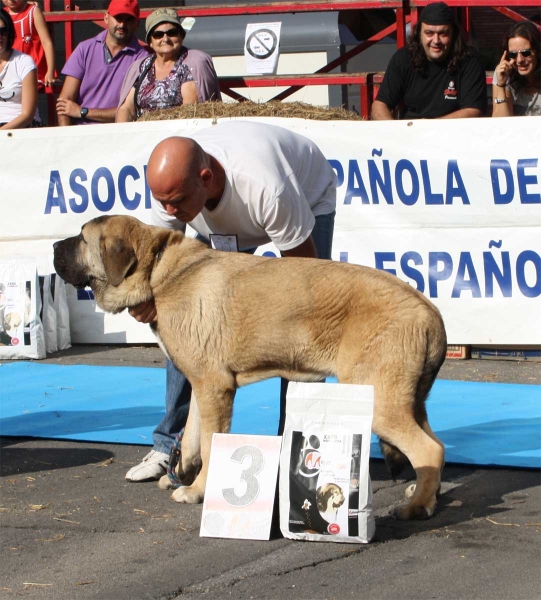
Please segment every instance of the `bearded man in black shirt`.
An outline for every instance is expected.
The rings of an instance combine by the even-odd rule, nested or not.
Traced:
[[[392,111],[399,106],[400,118],[408,119],[435,118],[470,118],[483,116],[487,105],[486,73],[475,51],[463,41],[452,9],[442,2],[429,4],[422,12],[419,23],[415,26],[407,47],[399,49],[391,59],[376,99],[373,104],[371,116],[373,120],[386,120],[393,119]]]

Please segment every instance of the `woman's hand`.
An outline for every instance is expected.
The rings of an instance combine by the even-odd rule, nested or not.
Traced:
[[[157,313],[153,299],[149,300],[129,309],[129,314],[139,322],[148,324],[157,321]]]
[[[507,51],[505,51],[502,56],[499,63],[496,68],[495,72],[496,82],[499,87],[504,87],[508,79],[510,74],[514,67],[515,59],[507,60]]]
[[[43,84],[47,87],[52,87],[57,83],[60,81],[54,76],[54,71],[48,71],[45,76],[43,82]]]

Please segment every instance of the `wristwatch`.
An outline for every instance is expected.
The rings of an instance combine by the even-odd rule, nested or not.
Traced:
[[[495,104],[501,104],[506,102],[506,99],[495,98],[494,101]]]
[[[86,120],[88,115],[89,109],[85,107],[81,107],[80,114],[81,121],[82,120]]]

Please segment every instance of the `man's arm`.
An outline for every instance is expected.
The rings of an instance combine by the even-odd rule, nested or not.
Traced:
[[[393,120],[393,117],[391,111],[387,105],[383,102],[378,100],[374,100],[371,111],[371,120]]]
[[[394,120],[392,112],[400,103],[403,99],[406,91],[406,83],[407,79],[406,74],[410,59],[404,48],[396,52],[391,58],[387,67],[376,98],[372,104],[371,115],[372,120]]]
[[[87,120],[99,123],[114,123],[116,115],[116,107],[109,108],[90,108],[87,116]],[[79,105],[79,115],[81,108]]]
[[[487,96],[486,73],[478,57],[476,54],[466,58],[464,63],[460,68],[460,74],[459,103],[460,109],[443,117],[445,118],[474,118],[484,116],[487,108]]]
[[[67,76],[57,102],[56,108],[58,117],[58,124],[61,126],[71,125],[81,119],[80,114],[82,106],[76,102],[81,84],[80,80],[71,76]],[[115,123],[116,107],[109,108],[89,108],[86,120],[102,123]]]
[[[463,108],[438,118],[445,119],[468,118],[475,118],[482,117],[484,113],[480,110],[475,108]]]
[[[281,255],[287,257],[302,257],[317,258],[317,253],[315,245],[311,234],[307,239],[298,246],[292,249],[280,251]]]
[[[72,124],[71,119],[66,109],[67,103],[73,104],[78,95],[81,83],[80,79],[70,76],[66,76],[63,86],[58,98],[56,107],[58,119],[58,126],[68,126]]]

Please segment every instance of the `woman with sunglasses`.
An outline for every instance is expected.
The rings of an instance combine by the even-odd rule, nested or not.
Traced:
[[[11,16],[4,8],[0,8],[0,130],[22,128],[42,125],[37,111],[38,95],[37,68],[32,58],[26,54],[13,49],[13,44],[15,37],[15,29]]]
[[[493,85],[493,117],[500,117],[518,115],[534,115],[541,116],[541,64],[540,57],[541,33],[538,27],[531,21],[522,21],[515,24],[505,35],[502,47],[503,53],[501,59],[494,72]]]
[[[189,50],[183,46],[185,32],[176,11],[172,9],[162,8],[151,13],[146,21],[146,39],[154,53],[139,63],[137,79],[117,111],[116,122],[134,121],[145,112],[165,108],[198,102],[198,95],[194,78],[186,61]]]

